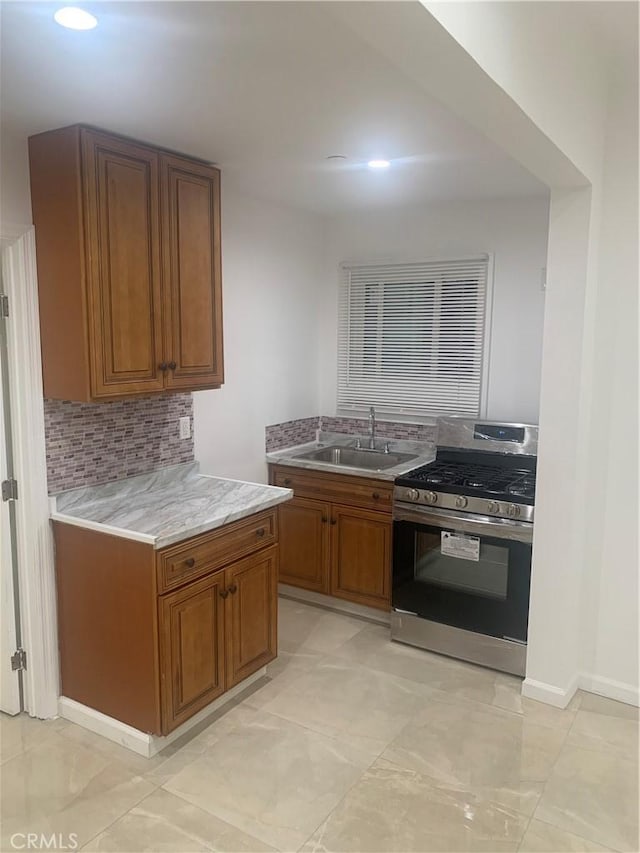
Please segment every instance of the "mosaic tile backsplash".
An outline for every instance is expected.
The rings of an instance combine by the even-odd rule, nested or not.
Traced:
[[[83,486],[97,485],[126,477],[145,473],[160,467],[194,461],[193,432],[193,406],[191,394],[173,394],[160,397],[148,397],[122,401],[93,404],[51,400],[44,400],[48,490],[49,494]],[[190,439],[180,440],[178,418],[190,416],[192,426]]]
[[[317,416],[267,426],[265,432],[266,453],[284,448],[313,441],[316,437],[316,430],[352,435],[367,435],[368,420],[359,418]],[[379,438],[419,441],[436,441],[436,425],[421,424],[376,420],[376,434]]]
[[[265,430],[265,442],[266,452],[270,452],[287,447],[314,441],[316,437],[316,432],[319,427],[319,417],[315,416],[267,426]]]
[[[380,438],[419,441],[435,441],[437,427],[433,424],[421,424],[380,420],[376,419],[376,436]],[[358,435],[366,435],[368,431],[368,419],[320,416],[320,427],[322,431]]]

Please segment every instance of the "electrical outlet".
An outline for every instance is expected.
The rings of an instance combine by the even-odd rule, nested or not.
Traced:
[[[191,425],[189,416],[184,416],[179,419],[179,435],[180,439],[187,439],[191,437]]]

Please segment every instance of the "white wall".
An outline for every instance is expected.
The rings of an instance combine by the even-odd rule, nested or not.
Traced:
[[[613,80],[607,122],[601,238],[599,261],[599,286],[595,342],[593,427],[595,447],[603,477],[604,501],[591,516],[590,524],[601,533],[599,548],[590,549],[594,568],[590,601],[596,605],[585,612],[585,670],[594,689],[625,696],[627,685],[638,685],[638,410],[638,76],[621,69]]]
[[[577,684],[626,701],[638,703],[637,393],[638,288],[637,73],[637,4],[601,4],[602,27],[589,33],[585,27],[593,10],[589,3],[424,3],[448,32],[512,100],[591,181],[590,191],[552,191],[540,422],[541,430],[531,610],[526,689],[528,693],[563,705]],[[628,37],[636,37],[636,52],[621,74],[612,78],[612,59],[604,54],[609,14],[633,17],[617,29],[626,51]],[[505,135],[503,145],[511,155],[525,163],[527,142]],[[540,44],[544,44],[544,63],[540,64]]]
[[[223,180],[222,211],[223,306],[224,318],[225,383],[221,389],[194,393],[194,420],[195,452],[203,471],[240,479],[266,482],[265,445],[265,425],[319,414],[317,381],[319,287],[323,242],[323,222],[318,216],[264,202],[235,193]]]
[[[584,574],[585,494],[584,473],[580,463],[580,449],[584,441],[583,400],[581,377],[584,358],[585,283],[588,276],[589,230],[591,207],[591,189],[553,191],[551,199],[548,262],[548,281],[545,310],[539,439],[527,661],[525,689],[533,698],[552,699],[562,707],[568,702],[578,685],[580,664],[581,599]]]
[[[542,269],[546,264],[548,224],[548,201],[544,197],[518,200],[459,202],[416,208],[357,213],[334,217],[328,222],[325,261],[325,292],[320,339],[320,399],[323,414],[331,414],[336,410],[338,265],[344,261],[401,260],[490,252],[494,254],[493,314],[488,395],[488,417],[507,421],[538,422],[544,295],[542,287]]]
[[[602,71],[599,35],[590,26],[580,2],[506,2],[431,2],[423,0],[423,4],[503,90],[512,98],[561,151],[590,179],[601,166],[607,81]]]
[[[3,123],[2,128],[0,147],[0,185],[2,189],[0,196],[0,219],[3,231],[12,230],[10,226],[24,226],[32,224],[31,205],[29,185],[29,171],[27,141],[25,137],[14,132]]]

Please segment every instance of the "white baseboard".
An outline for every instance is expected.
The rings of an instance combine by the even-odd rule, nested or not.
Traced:
[[[60,697],[58,701],[58,712],[60,716],[149,759],[193,729],[212,715],[243,691],[266,674],[266,666],[261,669],[225,693],[170,733],[163,737],[143,732],[87,706],[66,697]]]
[[[567,706],[580,686],[577,674],[572,680],[567,687],[563,688],[529,678],[525,678],[522,687],[522,695],[529,698],[563,709]]]
[[[289,585],[280,582],[278,592],[283,597],[293,599],[323,607],[327,609],[386,625],[390,625],[390,613],[370,607],[350,602],[342,599]]]
[[[596,694],[628,704],[636,706],[640,706],[640,689],[630,684],[586,673],[582,673],[580,680],[580,688],[586,691]]]
[[[564,688],[527,678],[523,682],[522,695],[560,708],[566,708],[578,688],[610,699],[619,701],[636,706],[640,706],[640,691],[638,687],[625,683],[587,673],[581,673],[574,677],[568,686]]]

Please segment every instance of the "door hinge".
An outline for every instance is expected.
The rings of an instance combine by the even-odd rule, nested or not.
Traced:
[[[0,317],[6,318],[9,317],[9,297],[3,293],[0,297]]]
[[[27,669],[27,657],[25,649],[17,649],[11,657],[11,665],[12,671],[23,671]]]
[[[2,501],[18,500],[18,482],[13,478],[2,481],[1,487]]]

